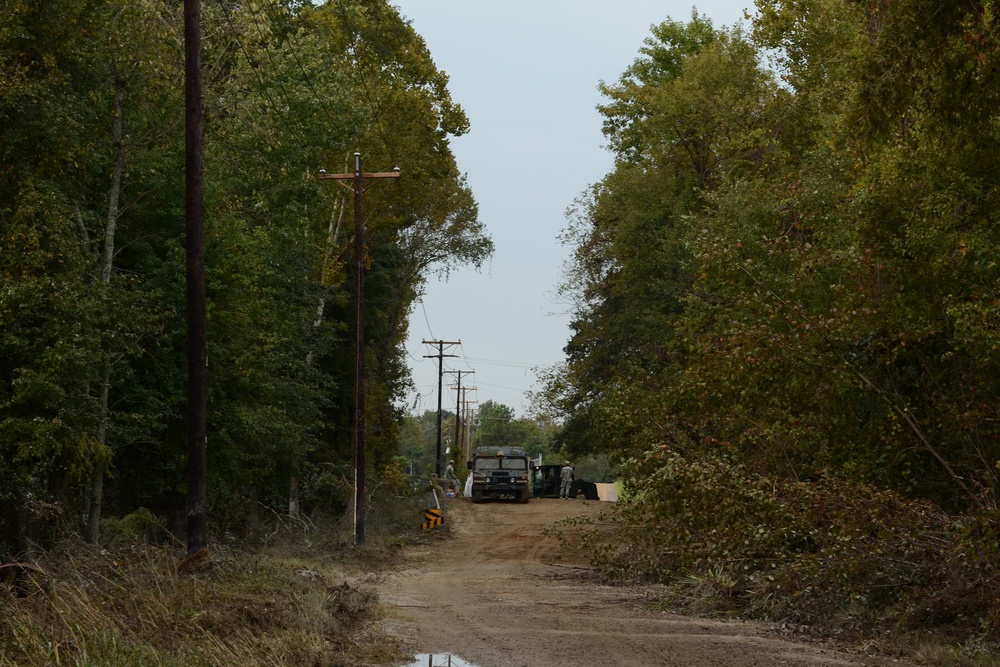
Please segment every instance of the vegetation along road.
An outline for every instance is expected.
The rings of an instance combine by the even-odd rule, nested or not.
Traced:
[[[724,665],[728,667],[902,665],[901,661],[864,655],[846,647],[789,638],[763,624],[717,621],[650,611],[641,590],[603,585],[594,577],[584,558],[544,530],[562,519],[575,515],[597,516],[609,503],[535,498],[527,504],[452,502],[448,509],[451,539],[413,546],[401,565],[380,584],[380,594],[389,607],[387,629],[415,653],[435,656],[434,664],[450,655],[480,667],[595,665],[603,667],[635,667],[649,665]]]

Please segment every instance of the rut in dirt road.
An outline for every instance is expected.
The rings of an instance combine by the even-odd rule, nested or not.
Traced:
[[[640,590],[600,584],[582,554],[563,548],[558,539],[544,535],[545,529],[574,514],[593,517],[610,508],[610,503],[536,498],[526,505],[500,502],[477,504],[462,499],[452,500],[447,512],[452,539],[411,549],[404,566],[389,576],[379,590],[389,609],[389,629],[426,665],[427,656],[436,655],[434,664],[450,655],[479,667],[558,667],[725,666],[729,667],[814,666],[843,667],[901,665],[905,663],[850,653],[819,643],[799,643],[779,637],[760,624],[707,620],[653,612],[645,607]]]

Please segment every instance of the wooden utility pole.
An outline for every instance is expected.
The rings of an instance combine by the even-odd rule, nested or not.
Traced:
[[[461,437],[462,429],[461,427],[462,423],[461,415],[462,401],[463,400],[461,379],[463,374],[470,375],[475,371],[466,371],[458,370],[456,371],[446,371],[450,374],[457,375],[456,400],[456,420],[455,443],[456,448],[462,449],[462,441]]]
[[[439,362],[437,425],[437,432],[435,470],[436,477],[440,478],[441,472],[442,416],[443,361],[444,357],[455,357],[458,355],[444,355],[443,350],[444,346],[460,345],[462,341],[431,341],[423,340],[422,343],[438,346],[438,355],[424,355],[424,358],[437,358]]]
[[[476,401],[471,401],[467,400],[466,396],[469,391],[476,391],[477,387],[466,387],[462,389],[463,422],[465,427],[463,430],[463,442],[468,442],[471,446],[471,425],[468,417],[469,405],[479,403]]]
[[[355,524],[355,545],[364,545],[366,500],[365,495],[365,471],[366,465],[365,450],[364,359],[363,314],[363,280],[364,258],[362,202],[362,196],[364,192],[363,178],[399,178],[399,171],[397,167],[393,172],[363,173],[361,169],[361,153],[354,152],[355,168],[353,173],[331,174],[320,173],[319,179],[334,180],[353,192],[355,215],[355,284],[356,318],[355,345],[356,349],[355,417],[354,432],[355,504],[354,520]],[[344,181],[352,181],[352,185],[347,185]]]
[[[187,552],[189,556],[207,547],[207,388],[206,295],[204,253],[203,139],[200,45],[200,0],[184,0],[185,67],[185,202],[188,369],[188,484],[187,507]]]

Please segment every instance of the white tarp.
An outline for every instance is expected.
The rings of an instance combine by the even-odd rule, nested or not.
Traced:
[[[599,500],[611,502],[617,502],[618,498],[618,486],[614,483],[596,483]]]

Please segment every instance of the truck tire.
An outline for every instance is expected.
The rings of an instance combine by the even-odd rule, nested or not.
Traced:
[[[530,499],[530,491],[527,487],[521,491],[519,499],[519,503],[524,504],[528,503]]]
[[[483,499],[483,491],[480,489],[474,489],[472,492],[472,503],[481,503]]]

